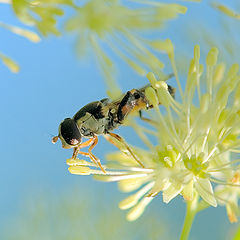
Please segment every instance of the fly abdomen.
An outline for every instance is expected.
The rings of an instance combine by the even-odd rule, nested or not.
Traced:
[[[133,90],[126,92],[128,93],[124,96],[119,105],[117,113],[117,117],[119,122],[122,123],[124,120],[130,113],[135,112],[148,107],[148,101],[145,96],[144,92],[142,92],[136,89],[133,89]]]

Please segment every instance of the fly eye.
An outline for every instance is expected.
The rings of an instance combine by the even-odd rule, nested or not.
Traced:
[[[59,130],[59,134],[60,138],[62,141],[63,147],[66,147],[66,143],[67,144],[71,146],[75,146],[81,143],[81,134],[78,128],[76,122],[72,119],[70,118],[66,118],[60,125]]]
[[[134,93],[134,97],[135,99],[139,99],[140,98],[140,94],[138,93]]]

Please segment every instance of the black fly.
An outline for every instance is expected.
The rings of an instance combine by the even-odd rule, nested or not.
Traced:
[[[72,159],[76,159],[78,154],[80,154],[88,157],[105,172],[105,171],[101,164],[99,159],[92,153],[92,150],[96,145],[98,141],[98,135],[109,135],[124,144],[128,151],[141,167],[145,167],[125,142],[122,137],[110,131],[115,129],[122,124],[125,119],[130,113],[138,111],[141,118],[141,110],[152,108],[145,96],[145,89],[151,85],[148,85],[140,89],[133,89],[129,91],[119,99],[115,101],[111,101],[110,99],[106,98],[99,101],[91,102],[83,107],[71,118],[67,118],[62,121],[59,126],[59,132],[58,136],[53,137],[52,142],[55,143],[60,138],[63,148],[74,148]],[[175,89],[168,85],[168,91],[174,98]],[[82,148],[87,147],[90,146],[87,153],[79,150]],[[88,138],[88,140],[82,143],[82,138]],[[113,145],[115,143],[109,138],[107,138]]]

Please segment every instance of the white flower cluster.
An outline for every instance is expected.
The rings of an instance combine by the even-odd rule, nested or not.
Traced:
[[[147,75],[152,87],[145,90],[146,96],[153,105],[156,115],[152,120],[155,131],[147,131],[141,126],[135,127],[140,132],[149,132],[156,136],[159,142],[157,146],[153,146],[148,139],[149,151],[132,147],[133,151],[146,168],[139,167],[130,155],[126,154],[125,146],[120,146],[122,151],[108,155],[108,160],[118,161],[109,165],[105,175],[100,170],[88,168],[95,165],[81,160],[68,160],[70,172],[74,174],[94,174],[99,179],[106,181],[119,181],[120,189],[127,192],[132,191],[137,191],[119,203],[121,209],[131,209],[126,217],[129,221],[134,220],[140,216],[146,207],[153,199],[157,195],[162,192],[164,202],[167,203],[177,196],[182,195],[186,201],[197,201],[200,208],[210,206],[216,207],[218,203],[225,205],[230,221],[237,221],[238,209],[238,199],[240,192],[240,173],[238,165],[240,161],[236,153],[240,152],[240,75],[238,74],[239,66],[234,63],[226,73],[224,64],[217,64],[218,51],[215,47],[210,50],[206,59],[206,72],[203,71],[204,67],[199,63],[200,55],[200,47],[195,45],[194,57],[191,61],[184,92],[175,73],[179,88],[180,101],[174,100],[167,90],[167,84],[162,81],[157,81],[153,73]],[[165,107],[164,114],[159,109],[159,102]]]

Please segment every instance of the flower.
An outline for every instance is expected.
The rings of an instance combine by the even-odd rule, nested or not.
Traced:
[[[45,36],[50,35],[48,34],[60,35],[60,33],[57,28],[56,25],[57,21],[56,18],[60,16],[64,15],[64,11],[61,7],[65,5],[73,8],[75,7],[73,1],[71,0],[43,0],[39,1],[27,0],[12,0],[12,7],[14,12],[20,20],[24,23],[28,25],[33,25]]]
[[[236,212],[239,189],[239,174],[236,175],[239,159],[233,154],[240,151],[239,129],[240,111],[240,76],[238,72],[239,68],[238,64],[233,64],[226,74],[224,63],[217,64],[218,49],[212,48],[209,52],[206,59],[206,73],[203,75],[203,65],[199,63],[200,55],[200,49],[198,45],[194,49],[194,56],[190,64],[186,84],[183,92],[175,67],[175,75],[179,88],[180,98],[179,102],[171,97],[167,89],[167,84],[162,81],[157,81],[153,73],[146,74],[152,87],[147,88],[145,92],[147,98],[153,104],[156,116],[151,118],[153,131],[138,125],[130,118],[129,122],[149,148],[149,150],[131,147],[134,154],[138,157],[145,167],[140,167],[123,145],[119,144],[120,152],[108,154],[107,158],[111,161],[105,174],[97,169],[92,169],[95,165],[82,160],[68,160],[69,171],[74,174],[94,174],[95,178],[105,181],[118,181],[120,189],[126,192],[137,191],[119,203],[119,208],[124,209],[130,209],[126,218],[131,221],[137,219],[143,212],[146,206],[161,192],[165,203],[169,202],[178,195],[182,195],[186,201],[192,201],[201,198],[204,205],[216,207],[218,203],[225,204],[228,212]],[[154,146],[148,139],[145,133],[149,133],[158,138],[158,145]],[[158,105],[160,101],[166,110],[164,115],[160,110]],[[218,186],[222,186],[225,196],[221,195]],[[174,67],[174,55],[170,55]]]
[[[42,35],[46,36],[50,34],[61,35],[56,26],[57,22],[56,17],[64,15],[64,10],[60,9],[65,5],[74,8],[75,6],[72,0],[43,0],[39,1],[27,0],[5,0],[0,2],[0,3],[11,4],[12,9],[16,15],[24,24],[32,26],[34,25],[39,31]],[[23,37],[35,43],[39,43],[40,39],[39,35],[32,31],[22,28],[4,23],[0,21],[0,27],[8,30],[15,34]],[[14,73],[19,72],[20,67],[16,62],[4,54],[0,52],[0,60]]]
[[[23,37],[35,43],[39,42],[40,41],[40,37],[35,33],[29,30],[21,28],[16,26],[10,25],[6,23],[0,21],[0,28],[3,28],[15,34]],[[8,67],[11,72],[15,73],[19,72],[20,67],[19,66],[16,62],[1,52],[0,53],[0,59],[4,65],[5,64]],[[4,2],[9,4],[12,2]]]
[[[153,31],[158,31],[166,21],[177,17],[178,15],[186,12],[186,7],[176,4],[170,4],[146,1],[139,1],[135,4],[138,8],[127,5],[123,5],[123,3],[117,0],[90,0],[76,10],[76,16],[70,18],[65,25],[65,30],[78,33],[77,44],[77,51],[80,56],[86,56],[87,50],[92,50],[95,57],[105,78],[111,97],[121,94],[119,89],[116,85],[113,75],[116,69],[116,65],[110,56],[115,54],[119,57],[140,75],[146,75],[146,69],[159,72],[165,66],[153,53],[151,49],[156,50],[156,46],[152,45],[146,33],[151,32],[151,40]]]
[[[216,3],[212,3],[212,6],[224,14],[230,17],[234,18],[238,20],[240,19],[240,14],[235,12],[233,12],[235,11],[226,6],[222,4]]]
[[[230,222],[237,222],[237,218],[239,214],[238,201],[240,194],[240,171],[238,170],[232,172],[232,177],[228,182],[233,184],[223,185],[221,185],[217,186],[215,190],[215,194],[218,198],[221,205],[225,205],[226,207],[228,217]],[[236,189],[236,184],[239,187],[237,188]]]

